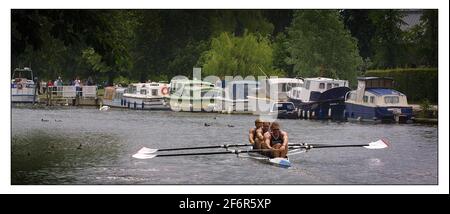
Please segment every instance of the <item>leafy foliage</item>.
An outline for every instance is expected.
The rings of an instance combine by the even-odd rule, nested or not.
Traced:
[[[272,68],[272,50],[269,40],[263,37],[258,37],[250,33],[244,33],[243,37],[236,37],[225,32],[212,40],[211,49],[203,53],[202,57],[200,60],[199,64],[203,66],[203,75],[215,75],[222,78],[225,76],[236,76],[240,75],[244,77],[249,76],[259,76],[264,75],[261,70],[268,75],[275,75],[280,74]]]
[[[402,67],[437,67],[438,61],[438,29],[437,10],[423,10],[420,24],[402,31],[404,17],[408,10],[155,10],[107,10],[13,9],[11,13],[11,61],[12,69],[30,65],[41,79],[54,79],[61,75],[65,81],[78,76],[82,78],[93,77],[96,82],[112,81],[131,82],[154,80],[169,80],[176,75],[184,75],[190,77],[194,66],[204,66],[203,70],[219,76],[232,75],[261,75],[296,76],[308,77],[313,76],[323,76],[346,79],[354,83],[356,75],[362,75],[366,69],[380,69]]]
[[[352,82],[356,81],[357,69],[363,61],[358,53],[357,42],[345,28],[337,10],[299,10],[294,13],[293,23],[288,30],[287,49],[290,55],[286,61],[293,66],[293,72],[298,75],[304,77],[309,77],[322,76],[349,80]]]

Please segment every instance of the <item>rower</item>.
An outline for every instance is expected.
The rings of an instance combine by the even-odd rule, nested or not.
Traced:
[[[259,149],[260,147],[260,142],[263,142],[263,136],[261,133],[261,129],[263,125],[263,121],[259,118],[255,120],[255,127],[250,129],[249,132],[249,142],[253,147],[255,149]]]
[[[264,139],[264,134],[269,131],[270,127],[270,122],[264,121],[262,127],[256,130],[256,135],[255,144],[257,146],[253,148],[257,149],[263,149]]]
[[[269,155],[271,158],[282,157],[284,158],[287,157],[288,149],[288,137],[287,133],[281,130],[280,131],[280,126],[278,122],[273,122],[270,127],[270,131],[265,133],[264,136],[264,141],[263,148],[266,149],[270,149]]]

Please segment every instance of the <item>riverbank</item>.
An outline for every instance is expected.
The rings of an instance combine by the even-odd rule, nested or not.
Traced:
[[[411,105],[413,108],[413,114],[415,118],[413,123],[430,124],[437,125],[438,123],[438,106],[436,105],[430,105],[430,108],[426,111],[428,112],[424,112],[421,106],[422,105],[415,104],[411,104]]]

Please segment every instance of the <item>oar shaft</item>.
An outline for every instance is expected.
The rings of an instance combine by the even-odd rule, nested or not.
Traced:
[[[206,146],[192,147],[186,147],[172,148],[158,149],[158,151],[169,151],[186,150],[205,149],[218,148],[238,147],[249,146],[251,146],[251,144],[225,144],[223,145]]]
[[[221,148],[221,145],[217,146],[209,146],[193,147],[188,147],[172,148],[158,149],[158,151],[175,151],[180,150],[197,149],[204,149],[217,148]]]
[[[308,146],[311,146],[313,148],[328,148],[343,147],[358,147],[369,146],[369,144],[362,144],[346,145],[317,145],[311,144]]]
[[[319,144],[288,144],[288,146],[291,146],[299,148],[329,148],[346,147],[358,147],[369,146],[369,144],[355,144],[341,145],[337,145]]]
[[[249,153],[254,153],[264,151],[271,151],[268,149],[261,149],[257,150],[235,150],[216,152],[210,152],[192,153],[187,153],[169,154],[159,154],[154,157],[161,157],[178,156],[184,156],[203,155],[207,155],[226,154],[230,154]]]
[[[161,157],[178,156],[185,156],[202,155],[211,155],[222,154],[226,154],[235,153],[232,151],[225,151],[221,152],[212,152],[196,153],[186,153],[182,154],[184,153],[174,154],[159,154],[155,157]]]

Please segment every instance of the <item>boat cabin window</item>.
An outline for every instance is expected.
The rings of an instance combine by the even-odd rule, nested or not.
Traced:
[[[158,94],[158,89],[152,89],[151,94],[153,96],[157,96]]]
[[[319,85],[319,89],[325,89],[325,83],[320,83]]]
[[[366,103],[368,102],[368,96],[363,96],[363,102]]]
[[[299,91],[297,90],[293,90],[293,97],[298,98],[299,96]]]
[[[116,91],[114,95],[114,99],[121,99],[123,96],[123,92],[117,91]]]
[[[347,100],[350,100],[355,101],[356,99],[356,93],[349,93],[347,96]]]
[[[308,80],[307,79],[305,88],[308,89],[310,88],[310,81]]]
[[[339,84],[338,83],[334,83],[334,88],[337,87],[339,87]]]
[[[145,89],[141,89],[140,92],[140,94],[146,95],[147,94],[147,90]]]
[[[370,103],[374,103],[374,99],[375,97],[374,96],[370,96]]]
[[[332,88],[332,83],[327,83],[327,90]]]
[[[137,87],[135,86],[131,86],[128,91],[130,92],[128,93],[135,93],[137,91]]]
[[[281,92],[287,92],[291,90],[292,88],[296,87],[300,87],[300,84],[296,83],[287,83],[283,84],[283,89],[285,89]]]
[[[386,104],[395,104],[399,103],[399,97],[397,96],[388,96],[384,97],[384,100]]]
[[[281,111],[279,110],[291,111],[295,110],[295,106],[291,103],[278,103],[274,105],[273,111]]]

